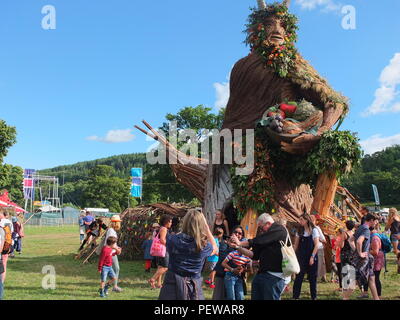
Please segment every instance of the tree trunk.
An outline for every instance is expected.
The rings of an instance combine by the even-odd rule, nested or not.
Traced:
[[[334,172],[328,172],[319,175],[318,178],[314,196],[314,200],[312,206],[312,210],[316,212],[320,217],[324,217],[329,215],[330,208],[334,200],[338,183],[336,176]]]
[[[256,210],[250,209],[249,209],[246,214],[243,218],[241,222],[241,225],[245,232],[245,237],[249,239],[252,239],[256,237],[257,233],[257,219],[258,215]]]
[[[206,175],[206,182],[204,196],[204,202],[203,211],[206,217],[209,224],[211,225],[214,223],[216,210],[221,210],[228,201],[232,198],[233,194],[233,188],[231,183],[230,172],[230,166],[221,164],[219,165],[208,165]]]

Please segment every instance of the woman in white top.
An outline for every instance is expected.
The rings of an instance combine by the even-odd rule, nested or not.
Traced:
[[[308,214],[304,214],[299,218],[300,226],[300,230],[296,234],[294,246],[300,266],[300,273],[296,275],[293,287],[293,299],[299,299],[303,280],[306,273],[307,273],[310,284],[310,292],[312,300],[317,299],[317,281],[318,261],[317,250],[318,252],[320,234],[317,228],[316,228]]]
[[[318,225],[317,227],[317,220],[315,215],[311,215],[311,220],[315,226],[315,227],[318,231],[320,236],[319,239],[319,243],[317,255],[318,255],[318,270],[317,279],[321,279],[323,282],[327,282],[326,275],[326,266],[324,254],[324,246],[326,243],[326,239],[324,236],[322,231]]]

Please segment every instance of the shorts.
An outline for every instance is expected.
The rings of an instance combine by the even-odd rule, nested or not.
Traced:
[[[154,257],[156,258],[156,262],[158,267],[168,268],[169,262],[169,256],[167,252],[165,256],[166,257]]]
[[[396,237],[400,236],[400,233],[393,233],[395,234],[391,234],[390,237],[391,242],[397,242],[400,240]]]
[[[217,263],[218,262],[206,261],[205,266],[205,270],[206,272],[210,272],[214,271],[215,267]]]
[[[101,276],[101,280],[102,282],[106,282],[107,281],[107,277],[111,279],[115,279],[116,277],[115,273],[112,267],[113,266],[104,266],[102,267]]]

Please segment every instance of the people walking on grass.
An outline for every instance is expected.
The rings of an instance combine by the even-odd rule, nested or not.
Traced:
[[[212,229],[214,230],[219,227],[220,229],[221,227],[224,231],[224,238],[228,238],[230,236],[230,232],[228,222],[225,216],[222,211],[223,210],[217,210],[215,214],[215,218],[214,222],[213,227]]]
[[[368,213],[365,217],[365,223],[362,225],[360,225],[354,235],[356,247],[356,252],[355,256],[354,263],[356,270],[356,278],[360,285],[364,288],[368,286],[371,291],[374,300],[379,300],[375,283],[375,276],[373,268],[374,264],[374,257],[370,254],[370,250],[371,236],[370,228],[375,226],[377,219],[374,215]],[[364,294],[363,298],[368,298],[368,295],[365,296]],[[365,294],[365,288],[363,293]]]
[[[151,256],[150,251],[153,241],[153,236],[151,232],[147,232],[145,236],[145,239],[141,247],[143,247],[142,248],[144,252],[145,268],[145,272],[151,272],[151,270],[152,262],[154,258],[155,257]]]
[[[385,227],[385,231],[391,230],[390,231],[390,239],[392,243],[393,249],[393,251],[397,259],[398,271],[399,274],[400,272],[400,253],[399,249],[400,231],[400,215],[397,210],[396,208],[391,208],[390,207],[389,212],[388,220]]]
[[[13,239],[14,243],[13,245],[14,251],[21,255],[22,251],[22,239],[24,236],[24,229],[23,225],[19,222],[17,217],[13,216],[15,217],[12,217],[13,228],[14,232],[12,234]]]
[[[275,222],[270,214],[264,213],[258,217],[257,222],[258,229],[262,233],[253,239],[244,241],[240,241],[234,232],[230,239],[229,244],[240,253],[249,257],[255,260],[259,260],[259,270],[252,283],[252,287],[251,300],[280,300],[285,287],[290,281],[290,277],[284,276],[282,269],[282,260],[281,241],[285,243],[288,239],[288,233],[285,227]],[[251,251],[246,248],[253,248]]]
[[[201,212],[192,209],[187,212],[182,222],[182,232],[174,235],[168,235],[166,241],[166,245],[169,256],[169,267],[165,277],[164,283],[160,291],[159,300],[204,300],[201,272],[205,261],[208,256],[218,253],[217,245],[208,225],[205,217]]]
[[[294,249],[295,249],[300,266],[300,273],[296,275],[293,287],[293,299],[299,299],[302,285],[305,274],[307,274],[310,285],[310,292],[312,301],[317,299],[317,283],[318,261],[318,256],[317,254],[319,246],[320,233],[313,223],[309,214],[303,214],[299,220],[301,226],[295,237]]]
[[[311,219],[318,231],[320,236],[319,238],[318,253],[317,251],[318,257],[318,266],[317,279],[319,279],[323,282],[327,282],[326,271],[326,265],[325,260],[324,247],[327,241],[321,229],[317,224],[317,220],[315,215],[311,215]]]
[[[169,261],[169,253],[166,249],[167,238],[168,232],[172,225],[172,217],[168,215],[163,215],[160,219],[160,229],[154,233],[153,238],[153,244],[156,237],[158,237],[160,246],[164,246],[163,250],[166,254],[163,256],[157,256],[156,259],[157,266],[157,270],[153,276],[148,281],[150,285],[153,289],[162,287],[162,278],[164,274],[168,271]]]
[[[210,273],[208,279],[204,283],[208,284],[211,289],[215,289],[215,276],[216,274],[215,267],[218,261],[218,255],[215,255],[208,257],[205,266],[205,270]],[[214,239],[216,243],[218,248],[220,244],[223,239],[224,232],[223,228],[219,227],[217,227],[214,231]]]
[[[112,266],[113,262],[113,257],[119,255],[121,252],[121,248],[117,246],[117,237],[110,236],[107,240],[105,245],[102,249],[98,265],[98,270],[101,276],[100,288],[99,291],[100,297],[104,297],[108,295],[108,291],[111,286],[116,285],[117,277],[114,271]]]
[[[375,283],[378,297],[381,299],[382,291],[382,285],[380,279],[380,274],[385,262],[384,253],[382,249],[382,243],[381,239],[379,235],[378,224],[374,225],[376,226],[370,228],[371,234],[371,239],[370,253],[374,258],[374,267],[373,269],[375,277]]]

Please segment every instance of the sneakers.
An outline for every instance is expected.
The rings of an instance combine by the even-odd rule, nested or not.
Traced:
[[[123,291],[121,288],[117,287],[113,287],[112,291],[114,292],[118,292],[119,293]]]
[[[100,288],[99,291],[100,297],[103,297],[101,298],[105,297],[105,295],[104,290]]]
[[[209,288],[214,289],[215,288],[215,284],[216,283],[212,282],[209,284]]]
[[[108,295],[108,291],[111,286],[112,285],[106,284],[104,288],[104,293],[107,297]]]
[[[363,294],[359,296],[358,295],[357,299],[368,299],[369,298],[368,294]]]
[[[211,284],[211,280],[209,277],[206,281],[205,279],[205,283],[209,285]]]

